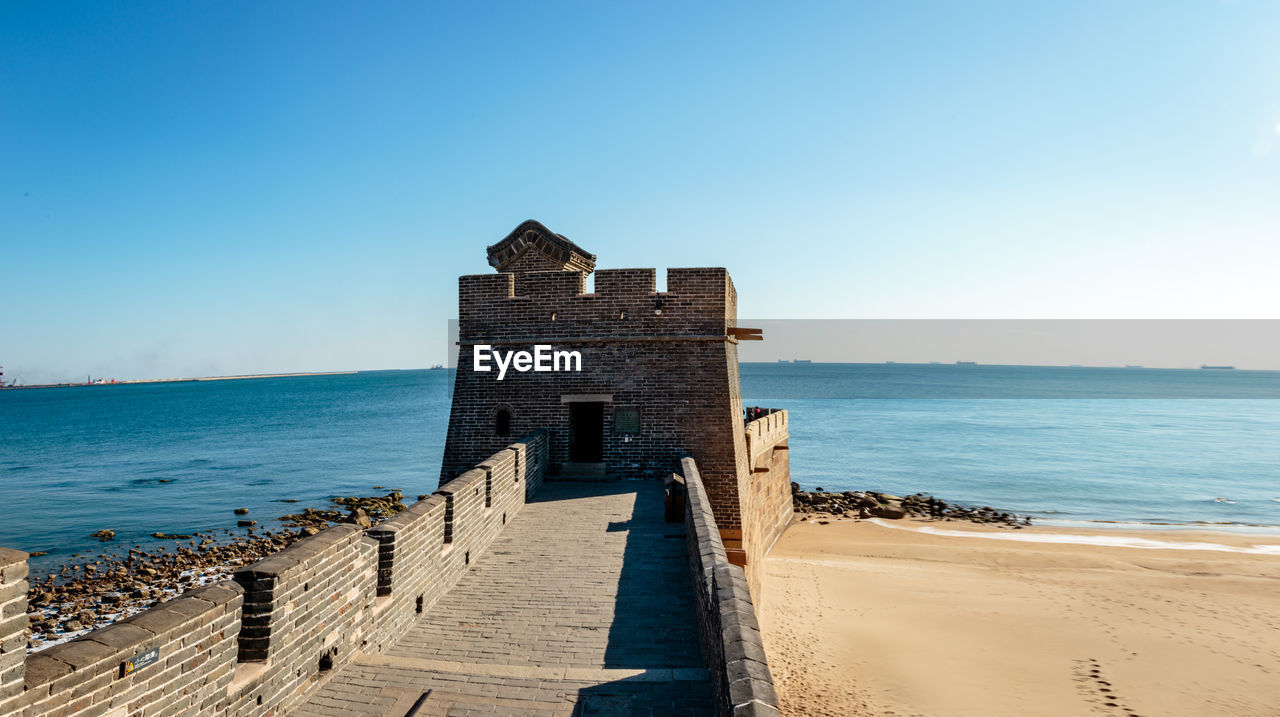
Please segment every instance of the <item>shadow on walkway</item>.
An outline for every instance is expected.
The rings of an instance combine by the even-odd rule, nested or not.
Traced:
[[[700,655],[692,584],[688,572],[683,523],[665,523],[663,486],[657,480],[616,482],[547,482],[487,551],[474,560],[471,570],[384,655],[367,655],[341,672],[295,715],[389,715],[369,695],[418,695],[431,689],[439,714],[471,714],[478,704],[489,704],[483,714],[545,714],[555,716],[712,715],[711,689]]]

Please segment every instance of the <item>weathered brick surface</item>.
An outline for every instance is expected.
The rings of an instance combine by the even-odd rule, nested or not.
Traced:
[[[0,548],[0,714],[6,714],[3,706],[23,689],[26,640],[24,633],[27,627],[26,612],[27,608],[26,553],[12,549]]]
[[[595,293],[583,294],[586,273],[563,271],[465,276],[460,278],[459,360],[441,480],[447,482],[511,440],[497,433],[495,417],[499,407],[512,409],[511,431],[516,436],[546,427],[550,433],[550,462],[554,467],[569,460],[569,409],[562,397],[589,394],[609,395],[605,410],[603,455],[609,475],[626,478],[649,477],[673,471],[683,450],[690,450],[724,481],[725,499],[736,498],[735,440],[741,443],[741,404],[736,377],[736,343],[727,333],[737,299],[725,269],[670,269],[667,292],[656,292],[653,269],[598,270]],[[472,350],[475,344],[489,344],[504,350],[530,349],[537,342],[582,354],[582,372],[509,372],[498,382],[495,372],[473,372]],[[614,434],[613,417],[620,408],[640,411],[640,432],[633,435]]]
[[[760,584],[764,557],[789,524],[793,515],[789,466],[789,413],[784,410],[776,410],[747,424],[745,434],[749,472],[741,496],[741,506],[743,529],[742,551],[745,558],[745,569],[752,595],[758,604],[761,595]]]
[[[333,526],[233,575],[235,580],[244,590],[243,624],[238,637],[238,654],[240,663],[259,663],[265,667],[257,679],[230,697],[230,714],[259,714],[292,706],[327,670],[338,669],[368,642],[374,627],[373,611],[377,580],[378,543],[354,525]]]
[[[682,460],[681,471],[686,484],[685,521],[688,532],[688,566],[694,584],[700,638],[704,660],[711,673],[717,710],[722,717],[777,714],[778,706],[746,575],[742,568],[729,561],[695,461],[691,457]]]
[[[0,710],[4,714],[76,716],[194,714],[197,706],[218,704],[224,699],[236,665],[235,636],[238,631],[242,596],[238,585],[229,582],[188,592],[181,597],[67,643],[52,647],[26,659],[24,691]],[[123,675],[122,664],[154,648],[159,651],[157,662]]]
[[[523,508],[531,480],[540,485],[545,457],[545,432],[539,432],[490,456],[478,466],[446,484],[433,495],[368,531],[379,543],[378,590],[377,625],[371,651],[380,651],[401,634],[416,616],[431,609]]]

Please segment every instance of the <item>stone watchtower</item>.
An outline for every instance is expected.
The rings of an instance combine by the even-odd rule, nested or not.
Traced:
[[[459,354],[441,477],[446,482],[524,434],[548,428],[551,470],[563,477],[662,478],[677,470],[681,456],[690,455],[696,460],[730,556],[745,564],[748,552],[763,552],[768,543],[744,551],[743,514],[767,502],[752,481],[754,459],[748,452],[738,369],[737,343],[742,338],[758,338],[758,332],[736,328],[736,290],[724,268],[675,268],[667,270],[667,291],[656,292],[654,268],[595,270],[594,293],[585,293],[586,278],[595,268],[595,256],[535,221],[526,221],[488,250],[489,262],[499,273],[462,276],[459,281]],[[479,354],[533,351],[536,344],[581,354],[580,370],[542,371],[508,369],[501,381],[492,359],[490,372],[475,370],[476,346],[489,346]],[[775,530],[754,531],[752,543],[771,542]],[[786,518],[790,516],[789,476],[784,476],[784,488],[768,491],[785,493]],[[764,521],[772,525],[781,518],[771,515]],[[781,514],[782,507],[760,509]]]

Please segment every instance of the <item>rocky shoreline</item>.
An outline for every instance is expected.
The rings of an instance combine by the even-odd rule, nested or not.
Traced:
[[[249,510],[240,508],[229,511],[235,526],[248,529],[239,534],[229,530],[184,534],[153,533],[153,538],[176,541],[170,545],[146,551],[136,544],[123,555],[106,553],[63,565],[58,572],[29,577],[28,604],[28,651],[33,652],[63,642],[178,596],[188,590],[227,579],[236,570],[264,558],[334,523],[351,523],[367,528],[407,508],[401,492],[396,490],[385,495],[338,497],[330,499],[335,508],[321,509],[309,508],[276,519],[284,524],[281,530],[259,528],[254,520],[245,518]],[[114,539],[114,531],[105,528],[94,535],[106,543]]]
[[[816,518],[818,523],[823,524],[822,517],[852,519],[900,519],[911,517],[939,520],[958,520],[1017,529],[1032,525],[1030,517],[986,506],[976,507],[950,503],[926,494],[918,493],[903,497],[874,491],[825,492],[820,486],[813,492],[802,491],[799,484],[791,483],[793,507],[801,522]]]
[[[227,579],[236,570],[264,558],[332,524],[350,523],[367,528],[406,509],[401,491],[394,490],[384,495],[334,497],[329,508],[308,508],[276,518],[283,526],[277,530],[259,527],[244,508],[230,511],[229,522],[245,531],[237,534],[230,529],[186,534],[154,533],[154,539],[173,541],[170,545],[150,550],[135,545],[122,555],[105,553],[65,564],[55,573],[29,577],[28,606],[28,650],[33,652],[71,639],[181,595],[185,591]],[[960,506],[921,493],[902,497],[873,491],[809,492],[792,483],[793,506],[801,521],[814,520],[820,524],[832,519],[900,519],[908,517],[969,521],[1017,529],[1030,524],[1030,518],[988,507]],[[96,534],[106,544],[114,539],[114,532],[107,528]]]

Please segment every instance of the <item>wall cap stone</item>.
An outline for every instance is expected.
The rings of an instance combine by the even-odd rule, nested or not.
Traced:
[[[9,548],[0,547],[0,569],[16,563],[26,561],[29,555],[25,552]]]
[[[689,556],[693,579],[702,581],[698,586],[699,621],[704,657],[716,677],[713,684],[719,714],[729,717],[756,715],[778,715],[777,698],[763,645],[763,641],[745,573],[742,568],[729,562],[694,459],[688,457],[681,459],[681,470],[686,482],[686,527],[690,535]]]

